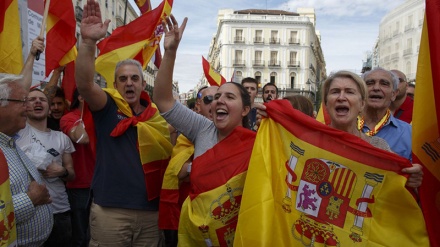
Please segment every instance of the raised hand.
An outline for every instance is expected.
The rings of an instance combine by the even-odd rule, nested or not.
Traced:
[[[37,55],[37,51],[38,52],[42,53],[44,51],[45,47],[44,42],[44,38],[37,36],[32,42],[32,47],[31,45],[30,53],[35,56]]]
[[[103,24],[99,4],[96,0],[87,0],[87,2],[84,6],[83,16],[80,29],[81,33],[82,39],[86,41],[89,40],[95,42],[102,38],[104,38],[107,32],[108,26],[111,21],[107,19]]]
[[[167,50],[172,51],[176,51],[181,40],[183,33],[185,29],[186,25],[188,19],[185,17],[182,23],[182,26],[179,28],[178,24],[174,16],[170,14],[170,17],[167,17],[163,22],[162,20],[162,24],[164,31],[164,49]]]

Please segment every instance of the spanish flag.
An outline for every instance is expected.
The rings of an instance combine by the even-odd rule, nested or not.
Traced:
[[[144,14],[152,10],[151,1],[149,0],[135,0],[135,2],[142,14]],[[160,49],[159,42],[156,42],[155,46],[154,46],[149,49],[155,49],[154,59],[154,63],[157,68],[159,68],[162,60],[161,50]],[[160,26],[162,25],[160,23],[158,27],[159,32],[156,32],[156,36],[160,42],[161,36],[162,38],[163,31]],[[144,69],[149,61],[150,60],[146,61],[145,62],[142,58]],[[144,51],[142,51],[136,56],[138,57],[142,57],[142,52]]]
[[[196,157],[193,161],[192,168],[190,175],[191,185],[190,193],[183,204],[181,211],[178,233],[178,240],[179,246],[186,246],[190,247],[197,246],[232,246],[241,199],[251,153],[255,138],[255,132],[241,127],[236,127],[231,134],[200,156]]]
[[[22,49],[22,43],[20,29],[20,21],[18,5],[18,0],[2,0],[0,3],[0,73],[20,74],[23,66]]]
[[[354,135],[331,128],[311,118],[306,118],[301,112],[294,110],[286,100],[277,100],[266,104],[269,118],[264,119],[258,131],[249,167],[243,194],[234,246],[430,246],[421,209],[411,194],[405,187],[406,177],[400,172],[402,168],[412,166],[407,160],[390,152],[378,149]]]
[[[225,83],[226,83],[226,79],[223,76],[212,69],[210,64],[202,55],[202,60],[203,70],[206,78],[211,86],[220,86]]]
[[[74,12],[73,3],[60,0],[51,0],[48,12],[47,21],[46,48],[45,52],[46,70],[46,76],[48,76],[54,69],[67,64],[75,60],[77,55],[76,44],[76,21]]]
[[[185,181],[179,181],[178,175],[184,164],[190,159],[192,160],[192,157],[194,153],[194,144],[183,135],[179,135],[177,139],[176,144],[173,149],[170,161],[166,169],[163,181],[160,198],[159,211],[159,228],[161,229],[178,230],[179,220],[182,205],[189,193],[190,183]]]
[[[440,223],[440,125],[440,49],[439,45],[440,39],[440,29],[437,27],[440,22],[440,0],[426,0],[426,10],[420,46],[416,79],[417,85],[415,96],[412,126],[413,134],[412,144],[413,152],[424,167],[424,176],[422,184],[419,190],[421,205],[424,213],[431,244],[431,246],[440,246],[439,221]]]
[[[154,53],[155,49],[158,45],[161,37],[160,34],[163,33],[162,27],[160,24],[165,17],[170,15],[173,1],[171,0],[164,0],[157,8],[144,14],[125,26],[119,27],[113,31],[112,35],[98,43],[98,46],[100,53],[95,62],[96,70],[99,73],[104,77],[107,82],[107,87],[112,88],[114,79],[114,72],[116,64],[120,61],[127,59],[136,59],[145,67],[150,60]]]
[[[318,121],[326,125],[328,125],[332,122],[331,121],[330,117],[326,109],[324,102],[322,100],[320,107],[320,108],[317,114],[316,119]]]
[[[9,173],[8,165],[5,156],[0,148],[0,246],[8,247],[17,246],[17,241],[16,224],[13,204],[10,186]]]

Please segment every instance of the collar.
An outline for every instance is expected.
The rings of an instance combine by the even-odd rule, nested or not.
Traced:
[[[1,132],[0,133],[0,144],[7,147],[14,148],[16,147],[15,140],[17,136],[17,135],[12,136],[12,137],[5,134]]]

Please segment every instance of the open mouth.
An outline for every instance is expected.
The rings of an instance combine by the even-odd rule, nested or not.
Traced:
[[[225,117],[229,114],[228,113],[226,110],[222,109],[217,109],[216,112],[217,117],[215,117],[219,120],[223,120],[221,119],[227,118]]]
[[[335,109],[337,113],[341,114],[345,114],[348,113],[349,109],[347,106],[337,106]]]

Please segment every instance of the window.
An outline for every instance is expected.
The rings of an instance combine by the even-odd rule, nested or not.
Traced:
[[[263,64],[262,59],[262,51],[255,51],[255,60],[254,64],[259,65]]]
[[[270,56],[271,65],[272,64],[276,64],[277,63],[277,59],[278,53],[277,51],[271,51]]]
[[[295,82],[296,73],[292,73],[294,72],[290,73],[290,87],[293,89],[296,87]]]
[[[273,44],[278,43],[279,43],[278,38],[278,31],[276,30],[272,30],[271,33],[271,38],[270,43],[275,43]]]
[[[237,83],[241,83],[241,82],[243,78],[243,76],[242,71],[236,71],[235,74],[235,78]]]
[[[255,78],[257,81],[259,85],[260,88],[261,86],[261,72],[257,71],[255,74]]]
[[[241,29],[236,29],[235,32],[235,37],[234,41],[240,43],[244,41],[243,36],[243,30]]]
[[[296,31],[290,31],[290,38],[289,43],[294,44],[299,44],[298,36],[298,32]]]
[[[411,63],[409,60],[406,64],[406,75],[412,76],[411,75]]]
[[[255,38],[254,42],[259,43],[263,43],[263,39],[262,30],[256,30],[255,33]]]
[[[289,66],[296,67],[300,66],[299,65],[299,63],[297,61],[297,52],[295,51],[291,51],[290,54]]]
[[[243,57],[243,51],[241,50],[235,50],[235,60],[233,62],[234,65],[242,65],[244,64]]]
[[[270,75],[270,82],[276,84],[276,80],[277,74],[276,72],[272,72]]]

